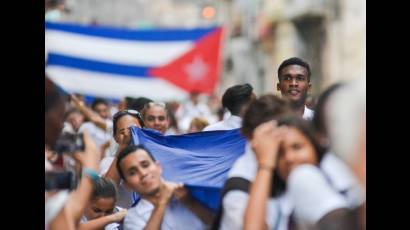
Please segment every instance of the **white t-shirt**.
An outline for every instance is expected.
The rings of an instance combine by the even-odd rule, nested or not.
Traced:
[[[46,200],[45,201],[45,223],[47,227],[50,224],[63,208],[71,193],[67,190],[62,190],[57,193],[53,195]]]
[[[224,130],[230,130],[234,129],[241,128],[242,124],[242,120],[241,117],[235,115],[231,115],[231,116],[224,120],[213,124],[209,125],[202,130],[205,131]]]
[[[312,165],[305,164],[295,167],[289,176],[287,183],[287,189],[294,206],[295,214],[298,221],[310,225],[315,223],[326,214],[333,210],[341,208],[347,208],[348,206],[345,197],[335,190],[328,182],[319,168]]]
[[[184,105],[180,113],[178,110],[177,116],[179,121],[179,127],[183,132],[189,129],[189,126],[191,122],[194,117],[201,117],[207,119],[208,122],[212,124],[216,121],[216,117],[212,115],[212,114],[209,108],[205,103],[199,102],[198,104],[194,105],[191,101],[187,101]]]
[[[179,202],[172,200],[167,206],[164,214],[163,221],[161,225],[161,230],[176,230],[193,229],[197,230],[206,229],[207,226],[194,214],[192,212]],[[124,230],[137,230],[144,229],[150,218],[155,207],[147,200],[141,198],[137,205],[128,210],[127,214],[124,221]]]
[[[243,229],[243,223],[245,212],[249,198],[249,194],[238,190],[234,190],[227,193],[223,200],[223,207],[224,209],[220,227],[221,230],[239,230]],[[293,209],[292,208],[293,206],[290,199],[288,194],[284,193],[275,199],[269,199],[267,205],[266,216],[265,220],[268,226],[268,229],[281,230],[287,230],[288,221]]]
[[[255,155],[249,143],[247,143],[245,147],[245,153],[236,160],[233,165],[231,169],[228,173],[228,178],[235,177],[241,177],[251,181],[255,178],[257,169],[257,160]]]
[[[236,190],[232,190],[225,195],[223,199],[223,216],[222,214],[220,229],[223,230],[239,230],[243,229],[243,220],[249,196],[249,194],[242,191]],[[231,169],[228,174],[228,178],[236,177],[240,177],[248,180],[253,181],[256,175],[257,167],[257,161],[255,156],[248,143],[245,148],[245,152],[233,165]],[[268,207],[267,216],[267,223],[272,219],[271,217],[276,215],[271,215],[274,206],[275,201],[272,199],[270,199]]]
[[[178,135],[178,133],[176,129],[174,128],[170,128],[163,134],[166,135]]]
[[[360,183],[349,167],[340,159],[334,154],[329,152],[324,155],[320,165],[321,170],[324,172],[327,177],[333,188],[337,190],[338,192],[343,193],[349,207],[350,208],[356,208],[362,204],[365,200],[365,194],[363,186]]]
[[[78,132],[81,133],[85,130],[87,130],[89,134],[94,141],[98,148],[103,144],[111,139],[112,135],[112,121],[110,120],[106,120],[107,126],[108,126],[108,130],[107,131],[102,129],[91,122],[86,122],[81,125]]]
[[[117,143],[113,137],[112,136],[110,140],[110,144],[109,148],[106,149],[104,157],[114,157],[119,147],[118,143]]]

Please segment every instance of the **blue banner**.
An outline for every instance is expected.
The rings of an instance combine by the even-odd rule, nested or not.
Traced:
[[[143,129],[132,127],[133,142],[135,145],[140,144],[144,145],[160,163],[163,169],[163,174],[162,176],[165,180],[184,183],[191,192],[192,196],[209,208],[215,211],[219,204],[219,197],[220,191],[227,178],[227,175],[233,164],[245,151],[246,140],[240,133],[240,129],[202,132],[180,135],[173,135],[165,136],[156,131],[148,129]]]

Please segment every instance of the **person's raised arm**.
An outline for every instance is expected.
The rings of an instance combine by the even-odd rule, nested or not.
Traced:
[[[269,121],[260,125],[254,130],[251,144],[256,156],[258,163],[258,168],[255,179],[252,184],[250,190],[249,198],[244,218],[244,230],[261,229],[267,229],[266,216],[266,208],[269,197],[273,172],[276,166],[276,162],[277,154],[284,130],[281,128],[277,128],[275,121]]]
[[[85,145],[85,152],[76,154],[83,154],[82,158],[80,158],[82,162],[81,163],[83,167],[83,172],[88,172],[83,174],[80,183],[76,190],[71,194],[66,206],[71,212],[76,223],[78,222],[82,215],[85,208],[89,201],[93,189],[93,185],[92,181],[94,177],[98,177],[98,166],[100,158],[99,153],[94,142],[92,140],[88,133],[85,131],[83,136]]]
[[[90,198],[93,188],[92,180],[91,176],[86,176],[84,174],[76,190],[71,193],[64,207],[56,217],[50,224],[50,229],[75,229],[79,221]],[[84,153],[74,153],[77,154],[83,154],[78,158],[84,169],[85,167],[89,172],[94,172],[92,177],[98,176],[97,172],[98,168],[99,157],[100,157],[95,144],[91,139],[87,132],[85,130],[83,137],[84,137],[85,149]]]
[[[173,196],[174,191],[177,186],[177,184],[163,181],[165,182],[161,183],[159,192],[156,194],[155,198],[150,201],[154,204],[154,209],[145,227],[144,226],[144,230],[160,230],[163,219],[165,212],[167,206]]]
[[[78,230],[98,230],[102,229],[107,225],[113,223],[122,221],[127,213],[127,210],[125,209],[116,213],[102,217],[88,221],[85,223],[80,223]]]
[[[85,106],[83,102],[78,99],[75,95],[70,95],[70,98],[71,100],[74,104],[77,109],[88,119],[97,126],[102,129],[106,131],[108,130],[108,127],[106,122],[102,117],[92,110],[86,106]]]
[[[72,218],[69,211],[64,207],[63,208],[52,221],[51,221],[48,229],[53,230],[76,230],[75,223]]]
[[[124,147],[119,146],[119,147],[116,153],[115,154],[114,159],[109,167],[109,168],[105,174],[102,176],[105,178],[111,179],[116,185],[117,186],[121,185],[120,184],[121,179],[116,167],[117,157],[119,153]]]
[[[198,202],[197,200],[193,199],[191,195],[187,189],[181,184],[179,184],[176,188],[174,194],[176,199],[180,201],[182,203],[189,209],[197,216],[201,219],[202,222],[208,225],[212,224],[213,218],[214,218],[214,214],[209,209]]]
[[[131,133],[130,128],[125,128],[127,129],[118,130],[120,138],[119,137],[118,143],[119,141],[119,146],[116,153],[115,154],[114,159],[110,166],[108,170],[103,177],[111,179],[118,187],[121,179],[116,167],[117,157],[119,153],[120,152],[131,143]]]

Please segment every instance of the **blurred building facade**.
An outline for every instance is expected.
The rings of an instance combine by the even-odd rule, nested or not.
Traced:
[[[313,94],[316,94],[334,82],[346,80],[358,77],[365,77],[366,73],[366,0],[277,0],[273,1],[265,0],[262,4],[258,22],[258,37],[260,41],[261,48],[269,61],[268,65],[273,67],[275,72],[281,61],[291,56],[299,56],[305,59],[310,63],[312,68]],[[265,85],[269,85],[277,83],[277,78],[269,78],[268,76],[276,76],[276,72],[267,74]]]
[[[216,25],[223,25],[225,29],[223,59],[220,84],[217,90],[217,94],[221,95],[226,88],[234,84],[238,84],[247,82],[252,84],[258,94],[276,91],[277,75],[276,71],[279,65],[284,59],[294,56],[298,56],[307,60],[312,66],[312,81],[313,85],[312,94],[316,95],[326,87],[337,81],[366,76],[366,0],[65,0],[67,12],[63,20],[85,24],[107,25],[134,28],[173,27],[192,27]],[[215,10],[215,14],[205,18],[203,10],[208,6]]]

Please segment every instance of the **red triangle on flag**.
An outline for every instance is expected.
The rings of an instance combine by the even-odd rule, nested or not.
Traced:
[[[222,32],[222,28],[219,27],[196,42],[193,48],[183,55],[164,66],[150,69],[149,75],[163,79],[189,92],[199,92],[208,94],[212,93],[218,81],[220,64],[220,47]]]

